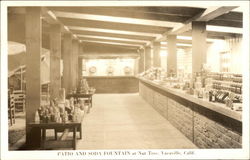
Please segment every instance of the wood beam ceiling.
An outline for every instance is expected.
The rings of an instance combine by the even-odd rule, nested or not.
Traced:
[[[164,40],[164,37],[168,34],[190,35],[191,25],[192,21],[207,21],[207,28],[208,38],[216,38],[223,39],[226,37],[237,36],[241,34],[242,22],[243,14],[239,12],[235,12],[235,6],[219,7],[211,7],[207,8],[197,7],[172,7],[168,6],[162,7],[151,7],[145,6],[139,7],[127,6],[120,7],[115,7],[42,7],[42,13],[43,27],[48,27],[52,24],[61,24],[63,33],[71,33],[77,39],[80,41],[85,41],[109,44],[115,46],[137,48],[147,45],[154,41]],[[25,14],[25,7],[11,7],[7,10],[9,14]],[[184,40],[183,43],[191,44],[189,42]],[[46,28],[42,30],[46,32]]]

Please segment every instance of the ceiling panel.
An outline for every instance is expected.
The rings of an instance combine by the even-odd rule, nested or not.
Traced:
[[[80,38],[94,38],[106,40],[115,40],[129,42],[134,42],[140,44],[145,44],[150,41],[140,40],[131,39],[123,38],[111,37],[105,36],[101,36],[87,35],[81,35],[77,34],[76,36]]]
[[[71,30],[86,31],[100,32],[105,33],[120,34],[124,35],[128,35],[143,36],[156,37],[160,35],[159,33],[150,33],[142,32],[130,31],[118,30],[110,29],[94,28],[85,27],[73,26],[69,26],[67,27]]]
[[[79,37],[79,39],[83,40],[98,41],[108,42],[115,43],[119,43],[123,44],[121,43],[127,44],[133,46],[133,45],[136,46],[141,46],[145,44],[144,42],[134,42],[122,40],[112,40],[103,38],[99,38],[85,37]]]
[[[84,38],[86,39],[81,39],[81,41],[86,42],[97,43],[102,44],[106,44],[116,46],[121,46],[131,48],[137,48],[137,49],[141,47],[141,45],[135,44],[122,43],[118,42],[112,42],[114,41],[111,42],[103,41],[99,39],[93,40],[95,39],[91,40],[93,39],[88,39]]]
[[[127,31],[142,32],[151,33],[162,34],[162,33],[167,31],[172,28],[163,27],[159,27],[153,26],[155,24],[151,24],[151,26],[139,25],[135,24],[119,23],[109,22],[103,21],[87,20],[83,20],[68,18],[59,18],[59,19],[64,25],[69,26],[75,26],[93,28],[109,29],[116,30],[122,30]]]
[[[243,26],[243,22],[239,22],[237,21],[235,22],[234,20],[234,22],[226,20],[220,20],[214,19],[216,20],[212,20],[206,23],[209,25],[220,26],[231,27],[242,28]]]
[[[53,9],[53,13],[58,17],[67,18],[72,18],[80,20],[92,20],[99,21],[112,22],[119,23],[130,24],[143,25],[152,26],[152,23],[154,26],[163,27],[167,27],[172,28],[181,23],[165,21],[152,20],[144,19],[132,18],[122,17],[108,16],[100,15],[88,14],[76,13],[68,12],[54,11]]]
[[[86,31],[88,30],[72,30],[71,29],[72,33],[76,34],[85,35],[101,36],[111,37],[118,38],[123,38],[137,40],[146,40],[150,41],[154,39],[156,37],[152,36],[145,36],[130,34],[132,35],[126,34],[119,34],[104,32]]]
[[[203,11],[205,10],[204,8],[206,7],[199,8],[201,7],[195,7],[177,6],[161,6],[163,7],[155,6],[144,6],[136,7],[130,6],[126,7],[122,6],[124,7],[117,7],[117,8],[128,11],[133,11],[147,13],[155,13],[159,14],[174,15],[185,16],[190,17],[188,16],[193,16],[198,13]]]

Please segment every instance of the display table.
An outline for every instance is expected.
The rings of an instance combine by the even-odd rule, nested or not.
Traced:
[[[28,124],[32,128],[36,128],[40,130],[41,132],[41,138],[40,136],[41,144],[41,148],[44,149],[51,148],[55,148],[62,147],[62,146],[66,148],[70,147],[74,149],[75,151],[76,147],[76,140],[77,142],[76,133],[78,128],[80,131],[80,138],[81,136],[81,123],[79,122],[73,122],[59,123],[55,122],[43,123],[37,123],[33,122]],[[63,134],[62,135],[58,140],[57,138],[57,134],[55,134],[55,139],[53,140],[47,140],[46,137],[46,130],[48,129],[60,130],[64,130]],[[73,139],[69,140],[64,137],[66,137],[65,135],[70,131],[74,132],[73,133]]]
[[[76,100],[78,103],[81,98],[86,98],[88,102],[90,105],[91,108],[92,106],[92,97],[94,94],[94,92],[90,92],[88,93],[77,93],[69,94],[65,97],[68,99],[70,99],[72,96],[75,100],[76,98]]]

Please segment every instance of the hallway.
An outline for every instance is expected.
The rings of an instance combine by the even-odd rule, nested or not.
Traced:
[[[158,113],[137,94],[96,94],[93,98],[93,107],[90,112],[83,120],[83,140],[77,142],[77,150],[94,149],[187,149],[185,148],[192,149],[198,148],[194,144],[183,135]]]

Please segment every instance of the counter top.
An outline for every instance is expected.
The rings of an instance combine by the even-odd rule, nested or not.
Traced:
[[[185,91],[178,89],[172,88],[168,86],[161,85],[156,82],[149,80],[146,79],[141,77],[136,77],[140,80],[153,86],[170,93],[172,94],[180,97],[187,100],[204,107],[229,117],[239,121],[242,121],[242,114],[240,111],[236,111],[232,110],[231,109],[226,107],[225,104],[213,102],[209,102],[208,100],[198,98],[192,95],[185,93]]]

